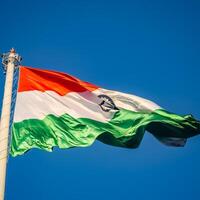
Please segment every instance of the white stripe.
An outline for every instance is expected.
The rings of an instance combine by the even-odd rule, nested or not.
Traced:
[[[103,89],[99,89],[92,92],[85,92],[79,93],[71,92],[64,96],[61,96],[56,93],[52,91],[40,92],[42,91],[32,91],[20,92],[17,94],[17,98],[14,117],[14,122],[19,122],[26,119],[43,119],[47,115],[52,114],[58,116],[66,113],[70,115],[75,118],[89,118],[97,121],[104,122],[108,122],[113,116],[116,111],[112,110],[108,112],[103,111],[99,105],[102,100],[97,95],[103,94],[107,95],[112,98],[115,104],[118,108],[122,108],[134,111],[152,111],[160,107],[152,102],[142,98],[135,96],[113,91]]]
[[[160,142],[168,146],[174,146],[181,147],[185,146],[185,145],[187,141],[187,140],[186,138],[182,138],[168,137],[164,137],[162,138],[156,137]]]
[[[112,98],[112,99],[118,108],[121,108],[137,112],[142,111],[147,112],[151,112],[157,109],[158,109],[162,108],[155,103],[151,101],[138,96],[124,93],[116,91],[110,90],[108,90],[100,88],[100,89],[94,91],[97,95],[101,94],[105,94]]]

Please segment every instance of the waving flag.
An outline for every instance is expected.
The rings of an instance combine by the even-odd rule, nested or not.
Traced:
[[[26,67],[20,67],[18,90],[14,116],[14,120],[12,128],[11,155],[15,156],[20,155],[32,148],[38,148],[50,151],[56,146],[60,148],[80,147],[89,146],[97,139],[109,145],[131,148],[136,148],[140,143],[146,130],[153,134],[157,139],[165,144],[173,146],[184,146],[187,138],[194,136],[200,133],[200,122],[194,119],[191,115],[181,116],[168,112],[153,102],[137,96],[101,88],[95,85],[80,80],[67,74],[58,72]]]

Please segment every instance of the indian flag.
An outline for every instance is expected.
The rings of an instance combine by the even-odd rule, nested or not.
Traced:
[[[12,129],[12,133],[11,148],[10,152],[12,156],[20,155],[32,148],[37,148],[52,151],[53,147],[57,146],[60,148],[83,147],[91,145],[96,139],[110,145],[128,148],[136,148],[140,143],[146,130],[152,134],[160,141],[165,144],[173,146],[184,146],[187,138],[194,136],[200,133],[200,122],[194,119],[191,115],[181,116],[168,112],[153,102],[143,98],[134,95],[122,93],[117,91],[107,90],[64,73],[21,66],[19,70],[19,76],[17,96]]]

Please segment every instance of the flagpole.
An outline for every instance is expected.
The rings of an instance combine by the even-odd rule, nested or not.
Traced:
[[[6,175],[7,160],[9,152],[8,148],[9,138],[10,114],[11,110],[12,94],[13,83],[14,69],[20,65],[21,57],[17,54],[13,48],[7,53],[2,55],[2,62],[4,66],[4,70],[6,71],[6,77],[4,89],[4,94],[3,99],[1,116],[0,131],[0,200],[4,200],[5,187]]]

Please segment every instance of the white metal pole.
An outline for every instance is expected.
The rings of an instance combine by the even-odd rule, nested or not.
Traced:
[[[17,67],[21,58],[16,54],[14,49],[11,49],[9,53],[3,55],[3,61],[4,67],[6,71],[6,77],[4,89],[4,93],[3,100],[1,117],[0,132],[0,200],[4,200],[5,186],[6,175],[7,159],[9,151],[8,149],[9,135],[10,113],[11,109],[12,95],[13,80],[14,72],[15,67]]]

